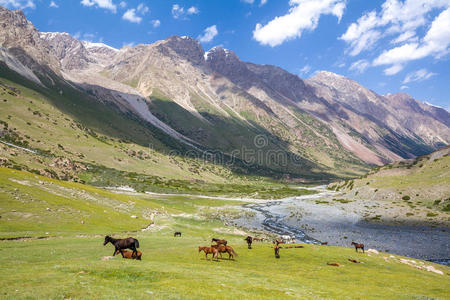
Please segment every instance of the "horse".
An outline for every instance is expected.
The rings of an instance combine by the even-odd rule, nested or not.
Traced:
[[[175,232],[174,235],[174,237],[178,236],[181,237],[181,232]]]
[[[252,249],[251,245],[253,240],[254,239],[250,236],[248,236],[243,240],[247,241],[248,247],[248,249]]]
[[[217,245],[221,245],[221,244],[225,246],[227,245],[227,241],[222,239],[220,239],[212,238],[211,242],[216,242]]]
[[[122,257],[128,259],[132,259],[141,260],[142,256],[142,252],[138,250],[136,255],[133,254],[133,252],[125,250],[118,250],[117,249],[116,254],[121,253]]]
[[[358,249],[362,249],[362,250],[364,254],[364,244],[363,244],[352,242],[351,245],[354,245],[356,253],[357,251],[358,253]]]
[[[133,250],[133,254],[137,256],[137,248],[139,248],[139,244],[138,240],[131,237],[130,237],[123,239],[115,239],[109,236],[105,236],[104,245],[104,247],[107,243],[111,243],[115,248],[113,255],[114,257],[117,251],[117,250],[128,249]]]
[[[321,242],[321,245],[328,245],[328,242]]]
[[[280,258],[279,251],[280,247],[277,243],[274,247],[274,250],[275,258]]]
[[[231,246],[215,245],[211,245],[211,247],[216,248],[218,251],[221,257],[222,257],[222,253],[223,253],[227,252],[229,255],[229,259],[233,258],[234,260],[234,256],[238,256],[238,255]]]
[[[254,237],[253,240],[255,242],[260,242],[264,241],[264,238],[260,237]]]
[[[219,252],[217,248],[204,246],[199,246],[198,248],[198,252],[204,251],[206,259],[207,259],[209,253],[213,254],[213,260],[215,257],[218,261],[218,256]]]

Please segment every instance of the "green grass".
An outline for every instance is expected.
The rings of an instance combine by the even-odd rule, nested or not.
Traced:
[[[399,263],[397,259],[387,262],[383,258],[386,254],[372,255],[356,254],[353,249],[336,247],[306,245],[301,249],[281,249],[281,259],[274,258],[272,243],[255,243],[252,250],[247,249],[243,233],[235,232],[235,228],[226,226],[211,214],[232,217],[240,212],[232,207],[243,202],[189,196],[139,195],[117,194],[90,186],[50,179],[21,171],[0,168],[0,229],[1,237],[51,236],[47,239],[35,239],[0,241],[0,298],[11,299],[40,298],[44,299],[129,298],[202,299],[207,298],[222,299],[299,298],[331,298],[335,299],[356,298],[394,298],[399,299],[446,298],[450,283],[447,275],[439,275]],[[114,234],[119,237],[134,236],[140,240],[143,261],[130,261],[118,257],[103,262],[100,257],[112,255],[112,245],[103,246],[103,234]],[[221,260],[214,262],[197,253],[197,245],[209,245],[212,237],[226,238],[239,255],[235,261]],[[145,213],[152,213],[154,225],[147,231],[139,231],[151,221],[144,218]],[[339,268],[326,266],[326,262],[338,262],[346,266]],[[354,258],[364,263],[360,264],[348,263],[347,258]],[[173,231],[182,231],[182,238],[173,238]],[[449,275],[448,267],[435,266]],[[130,218],[134,213],[139,219]],[[81,217],[85,224],[79,223]]]

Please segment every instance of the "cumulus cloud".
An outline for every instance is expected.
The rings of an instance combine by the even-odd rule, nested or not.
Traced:
[[[116,13],[117,9],[117,6],[111,1],[113,0],[82,0],[81,3],[83,6],[87,6],[90,7],[94,6],[105,9],[110,10],[115,13]]]
[[[160,20],[158,19],[154,20],[152,20],[151,23],[154,28],[156,28],[160,26],[161,24]]]
[[[142,3],[138,5],[136,9],[133,8],[129,9],[123,14],[122,19],[126,20],[133,23],[141,23],[142,19],[143,19],[142,16],[149,12],[149,8],[143,4]]]
[[[384,51],[373,60],[372,65],[377,66],[384,65],[388,67],[383,71],[387,75],[396,74],[402,70],[407,62],[431,56],[438,59],[449,53],[450,37],[450,0],[386,0],[381,6],[380,12],[373,10],[361,16],[356,22],[351,24],[340,38],[348,44],[347,53],[353,57],[365,51],[372,49],[388,39],[388,44],[392,44],[396,47]],[[417,34],[423,31],[424,27],[426,33],[421,39]],[[433,15],[437,16],[433,19],[429,19]]]
[[[345,0],[290,0],[289,5],[291,6],[288,13],[282,16],[277,17],[265,25],[258,23],[253,32],[253,38],[261,44],[273,47],[280,45],[286,41],[299,38],[304,30],[314,30],[317,26],[321,15],[326,14],[330,14],[336,16],[339,23],[346,7]]]
[[[425,80],[435,75],[437,75],[436,73],[430,72],[426,69],[424,68],[413,72],[412,72],[406,75],[406,76],[402,83],[405,84],[412,82]]]
[[[400,90],[404,90],[410,88],[408,86],[404,85],[403,84],[400,88]]]
[[[60,7],[53,1],[51,1],[49,5],[49,7],[56,8]]]
[[[119,5],[121,8],[125,8],[127,5],[127,3],[125,1],[121,1],[119,4]]]
[[[350,65],[349,70],[359,72],[357,73],[362,73],[370,66],[370,62],[364,59],[362,59],[355,62]]]
[[[142,21],[142,17],[136,15],[136,9],[132,8],[134,9],[129,9],[123,14],[122,19],[126,20],[133,23],[139,23]]]
[[[396,66],[399,68],[410,61],[421,59],[428,56],[432,56],[438,59],[450,52],[449,45],[450,47],[450,7],[439,14],[432,23],[430,28],[424,37],[418,42],[410,42],[383,52],[375,59],[373,63],[375,66],[384,65],[391,65],[392,67]]]
[[[34,0],[0,0],[0,5],[8,8],[15,9],[20,9],[33,8],[33,10],[36,6],[34,2]]]
[[[197,40],[198,39],[201,42],[206,43],[211,41],[215,38],[214,37],[218,35],[218,31],[216,25],[211,25],[213,26],[208,27],[205,29],[203,34],[198,36]]]
[[[349,51],[350,55],[355,56],[362,52],[370,49],[381,39],[388,36],[396,36],[391,43],[398,43],[405,42],[415,37],[415,31],[420,27],[429,24],[428,16],[430,12],[436,9],[448,8],[450,5],[449,1],[441,0],[387,0],[382,4],[380,12],[372,11],[366,13],[348,27],[346,32],[340,38],[349,44]]]
[[[178,19],[185,19],[187,15],[192,15],[199,14],[199,10],[197,7],[193,6],[189,7],[191,8],[186,9],[178,4],[174,4],[171,11],[173,18]]]

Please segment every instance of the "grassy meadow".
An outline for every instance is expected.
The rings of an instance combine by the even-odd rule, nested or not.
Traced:
[[[247,233],[239,229],[224,225],[222,221],[210,216],[212,211],[232,218],[242,212],[232,207],[244,202],[177,195],[173,196],[133,194],[120,194],[81,184],[55,180],[22,171],[0,168],[0,249],[0,299],[78,299],[95,298],[119,299],[128,298],[179,299],[202,299],[206,298],[225,299],[295,298],[312,299],[324,298],[341,299],[448,299],[450,269],[429,262],[445,275],[428,272],[399,262],[399,257],[383,253],[370,255],[355,253],[354,249],[328,246],[304,245],[304,248],[281,249],[281,258],[275,259],[271,242],[255,243],[250,251],[243,239]],[[118,256],[104,262],[101,257],[113,255],[113,246],[103,246],[104,234],[112,234],[117,237],[133,236],[139,239],[143,256],[143,261],[125,260]],[[204,254],[197,251],[198,245],[209,245],[212,237],[226,238],[239,255],[235,260],[222,259],[218,261],[206,260]],[[173,231],[182,231],[182,238],[173,238]],[[339,262],[343,267],[328,266],[327,262]],[[348,258],[358,259],[362,264],[349,263]],[[14,241],[5,238],[21,238]]]

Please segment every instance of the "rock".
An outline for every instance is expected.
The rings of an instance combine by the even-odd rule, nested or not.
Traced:
[[[106,261],[110,260],[114,258],[113,256],[105,256],[101,258],[102,261]]]
[[[371,253],[375,254],[379,254],[379,251],[378,251],[374,249],[368,249],[366,252],[370,254]]]
[[[85,224],[84,219],[83,221],[82,219],[81,224]]]
[[[132,214],[131,218],[137,219],[138,217],[139,216],[133,215]]]
[[[51,211],[51,209],[47,207],[46,210],[47,211]]]

